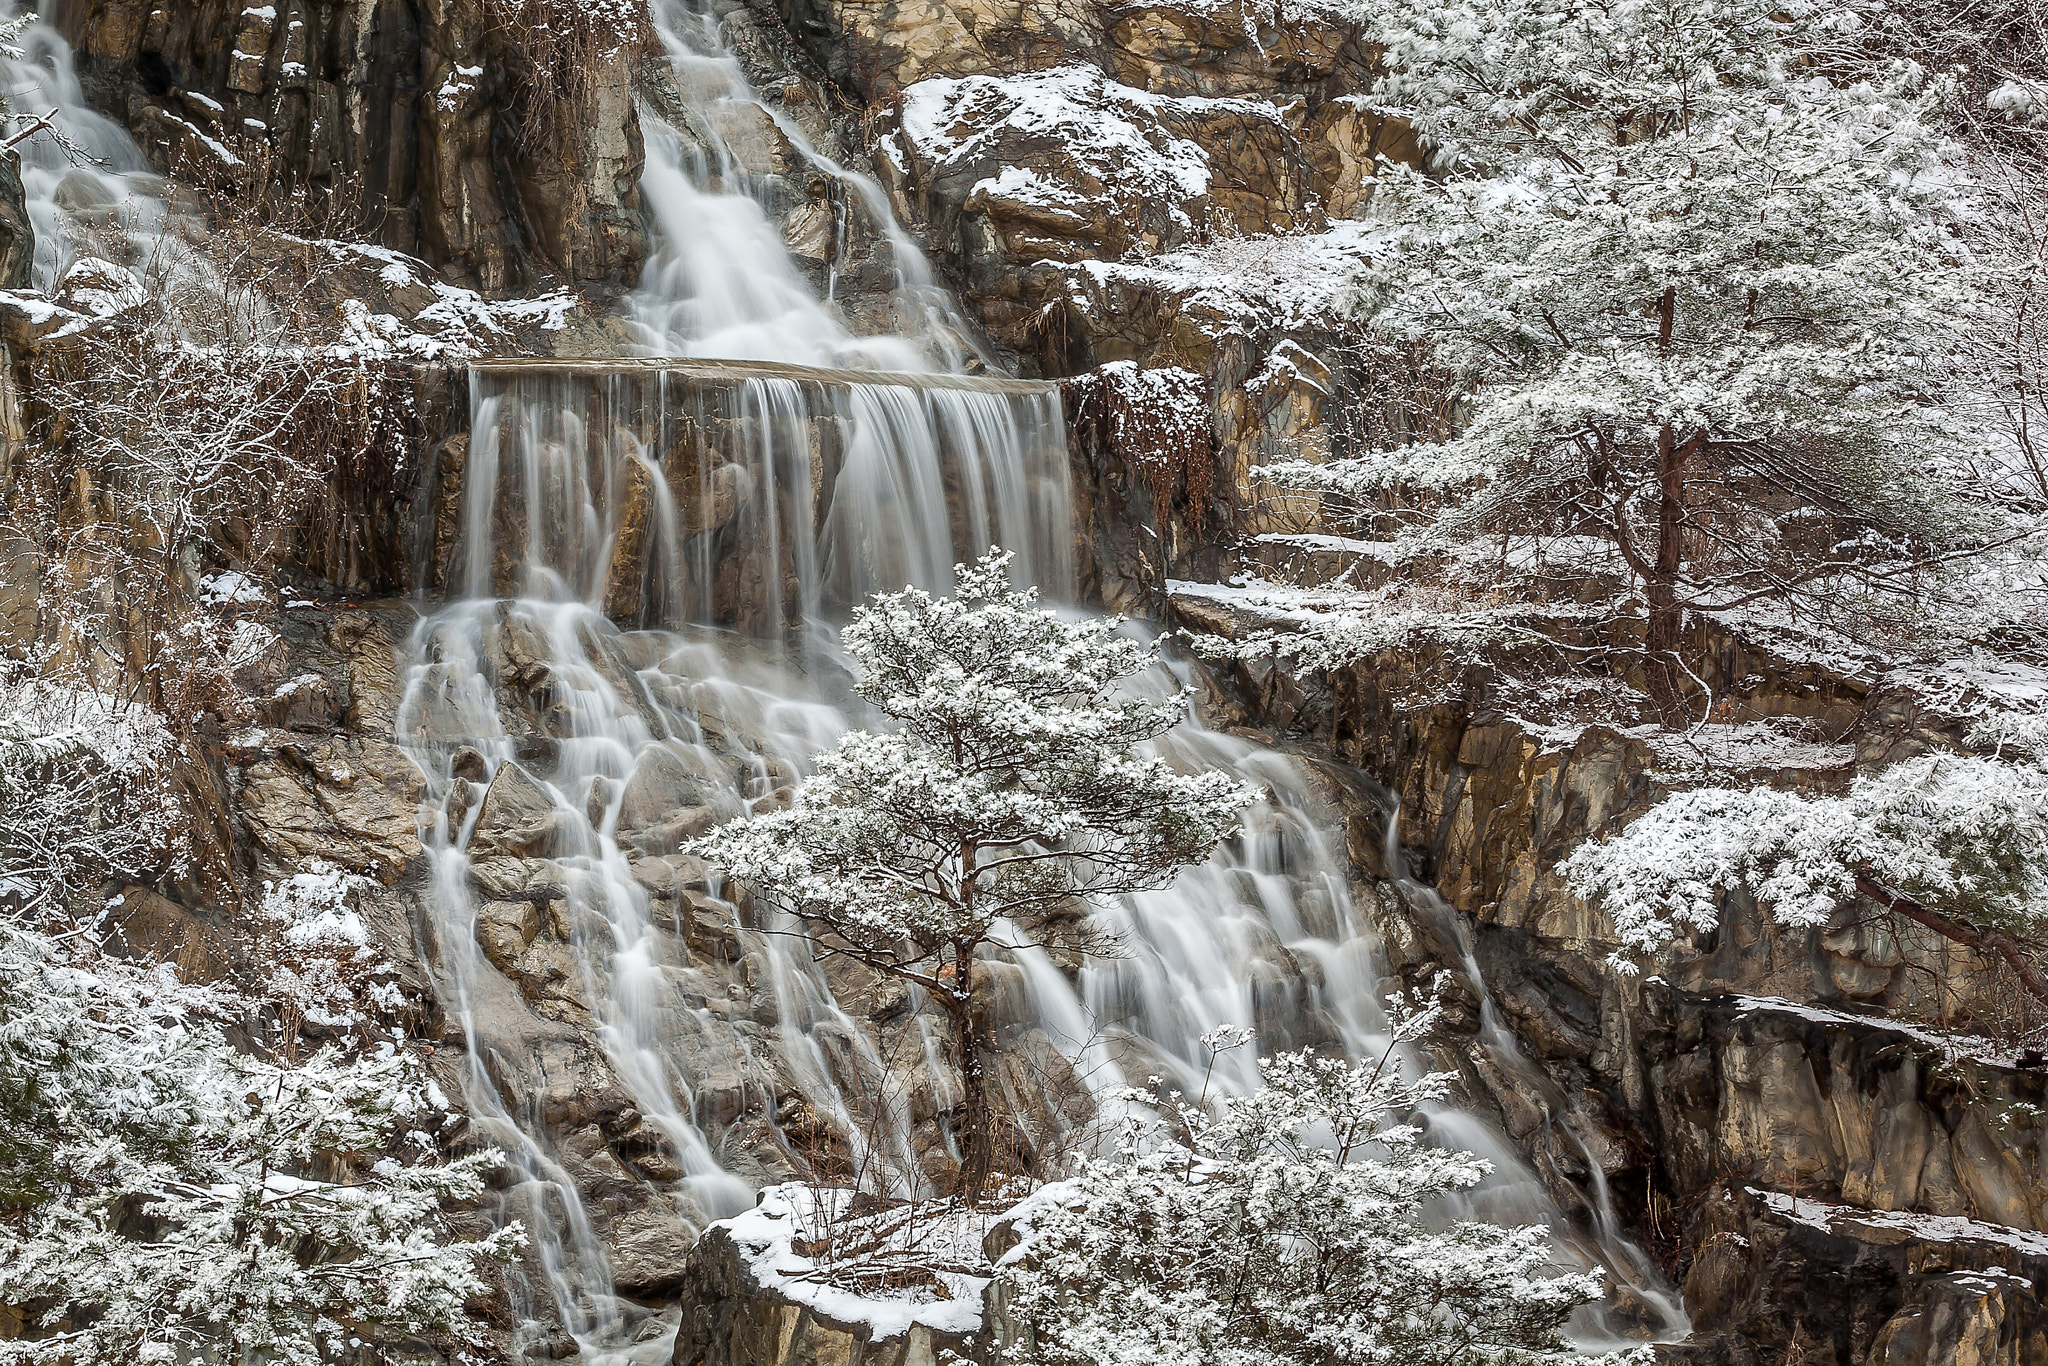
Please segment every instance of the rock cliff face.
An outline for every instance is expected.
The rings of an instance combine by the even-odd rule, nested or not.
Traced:
[[[578,48],[575,71],[538,69],[512,24],[522,7],[471,0],[417,4],[410,0],[296,0],[258,7],[162,0],[95,0],[62,8],[61,19],[90,97],[126,125],[160,167],[192,182],[258,194],[280,211],[301,213],[336,236],[362,236],[435,263],[456,282],[497,294],[529,289],[546,279],[614,291],[632,284],[648,249],[638,185],[645,154],[631,95],[642,57],[639,29],[628,26]]]
[[[1976,962],[1850,923],[1786,932],[1739,906],[1719,933],[1632,977],[1611,968],[1608,929],[1554,872],[1563,853],[1653,800],[1692,759],[1618,728],[1543,734],[1477,707],[1406,709],[1391,657],[1324,679],[1244,665],[1208,682],[1211,723],[1297,750],[1319,765],[1360,899],[1376,907],[1393,972],[1417,983],[1472,956],[1531,1067],[1510,1067],[1481,1047],[1477,997],[1462,1000],[1438,1055],[1587,1221],[1596,1183],[1683,1288],[1699,1334],[1673,1361],[1853,1363],[2048,1362],[2048,1171],[2043,1074],[1879,1018],[1992,1016]],[[969,0],[790,0],[724,14],[728,38],[753,84],[828,159],[873,166],[902,224],[922,235],[997,348],[1052,376],[1128,359],[1181,371],[1207,421],[1169,442],[1130,438],[1144,406],[1098,374],[1067,389],[1088,593],[1108,605],[1162,611],[1167,578],[1218,578],[1260,553],[1246,539],[1315,510],[1257,502],[1249,468],[1268,454],[1340,450],[1362,372],[1341,333],[1257,285],[1302,263],[1258,234],[1340,239],[1369,196],[1373,153],[1404,154],[1410,134],[1350,101],[1371,67],[1353,29],[1323,12],[1232,3],[1010,6]],[[648,255],[639,99],[675,104],[632,33],[592,50],[566,110],[535,110],[539,71],[501,9],[473,0],[304,0],[247,9],[196,0],[85,0],[62,11],[92,94],[173,172],[198,182],[266,183],[487,293],[528,292],[549,278],[605,295],[631,287]],[[320,859],[373,880],[361,902],[445,1089],[459,1094],[470,1037],[435,1000],[433,971],[454,949],[436,929],[420,814],[424,775],[400,748],[397,722],[417,608],[389,594],[448,589],[446,510],[468,452],[458,375],[419,368],[415,460],[402,470],[346,471],[298,540],[295,568],[323,604],[265,612],[283,646],[248,685],[261,724],[219,746],[224,855],[259,880]],[[456,754],[479,853],[475,941],[497,984],[475,1022],[504,1060],[492,1084],[536,1113],[609,1254],[615,1289],[652,1309],[686,1297],[679,1360],[852,1360],[868,1348],[846,1327],[749,1300],[728,1247],[691,1243],[669,1214],[679,1157],[607,1063],[571,948],[578,936],[545,853],[559,813],[515,763],[486,787]],[[761,1183],[791,1171],[792,1146],[844,1142],[807,1102],[777,1039],[772,967],[677,843],[712,818],[695,773],[647,770],[619,804],[666,968],[704,983],[687,1021],[700,1116],[728,1168]],[[1787,785],[1838,786],[1852,769],[1950,741],[1943,725],[1851,679],[1786,668],[1730,642],[1700,641],[1717,693],[1743,696],[1736,722],[1800,716],[1831,736],[1798,768],[1766,771],[1731,749],[1714,760],[1725,773]],[[890,232],[772,121],[721,135],[742,148],[798,262],[862,332],[894,327],[901,298]],[[207,979],[235,949],[217,914],[132,887],[118,917],[128,944]],[[537,765],[551,744],[552,665],[510,618],[492,624],[499,708]],[[862,1032],[902,1022],[902,996],[848,974],[831,983]],[[943,1068],[926,1068],[908,1102],[923,1156],[942,1166]],[[618,679],[660,670],[620,638],[594,651]],[[0,284],[27,270],[18,227],[0,211]],[[1177,623],[1228,632],[1230,615],[1183,596]],[[1011,1089],[1043,1108],[1064,1098],[1021,1063]],[[45,326],[23,313],[7,320],[17,361]],[[1017,1053],[1050,1067],[1057,1050],[1018,1024]],[[714,487],[693,515],[722,530],[733,512]],[[23,573],[10,577],[9,619],[34,611]],[[645,605],[622,588],[611,615],[632,625]],[[560,1333],[519,1342],[541,1354],[564,1349]],[[727,624],[751,601],[732,583]]]

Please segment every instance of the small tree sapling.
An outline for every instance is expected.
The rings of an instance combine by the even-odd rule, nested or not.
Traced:
[[[1489,1167],[1471,1154],[1427,1147],[1418,1127],[1398,1118],[1445,1096],[1450,1074],[1407,1075],[1390,1048],[1376,1065],[1300,1052],[1263,1058],[1259,1090],[1211,1102],[1130,1090],[1121,1150],[1085,1163],[1078,1177],[1040,1189],[1011,1216],[1019,1238],[996,1268],[1026,1366],[1283,1366],[1465,1366],[1591,1359],[1564,1351],[1558,1332],[1572,1310],[1601,1296],[1599,1276],[1557,1271],[1546,1231],[1449,1219],[1440,1201],[1481,1181]],[[1396,1043],[1412,1039],[1436,1021],[1435,1008],[1398,1015]],[[1224,1030],[1204,1039],[1213,1049],[1241,1045],[1249,1034]]]

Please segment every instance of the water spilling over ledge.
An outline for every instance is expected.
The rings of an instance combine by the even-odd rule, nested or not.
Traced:
[[[420,531],[424,583],[441,598],[531,597],[585,602],[620,624],[671,627],[696,621],[763,637],[840,614],[871,591],[914,582],[944,588],[960,556],[997,543],[1017,553],[1017,577],[1063,599],[1073,592],[1072,515],[1064,429],[1056,386],[951,375],[896,375],[751,362],[640,359],[621,362],[519,360],[471,366],[469,434],[446,444],[431,475],[431,501]]]
[[[895,386],[916,389],[1016,395],[1052,395],[1060,392],[1058,382],[975,374],[885,371],[850,368],[831,368],[772,361],[679,357],[572,358],[533,357],[496,357],[477,360],[469,364],[470,373],[497,374],[502,372],[557,373],[595,377],[645,372],[671,376],[685,386],[721,387],[756,379],[777,379],[822,386]]]

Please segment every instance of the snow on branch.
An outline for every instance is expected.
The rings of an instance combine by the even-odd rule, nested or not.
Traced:
[[[1624,948],[1610,960],[1623,971],[1635,971],[1628,954],[1653,954],[1682,933],[1716,929],[1725,895],[1740,888],[1768,907],[1780,925],[1824,927],[1840,909],[1861,898],[1903,912],[1952,938],[2005,952],[1993,935],[2025,945],[2042,938],[2042,907],[2048,904],[2048,770],[2035,753],[2022,761],[1944,753],[1922,755],[1858,777],[1841,797],[1768,790],[1703,789],[1674,794],[1606,841],[1584,844],[1559,865],[1575,892],[1602,903]]]

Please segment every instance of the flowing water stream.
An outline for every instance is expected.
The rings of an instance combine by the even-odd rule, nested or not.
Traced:
[[[51,23],[34,21],[15,38],[18,56],[0,56],[0,87],[17,131],[46,116],[55,134],[39,133],[16,145],[28,213],[35,235],[33,285],[49,291],[87,242],[111,244],[109,253],[139,260],[159,249],[168,213],[162,177],[154,173],[126,129],[87,105],[72,59],[70,46]],[[10,18],[33,10],[10,5]]]
[[[1072,510],[1058,395],[1045,386],[962,383],[968,335],[872,184],[824,159],[751,93],[711,11],[665,0],[655,6],[675,85],[643,110],[657,251],[626,311],[654,360],[615,366],[479,366],[472,372],[469,440],[459,464],[444,466],[421,544],[443,594],[423,607],[411,645],[397,739],[428,779],[421,817],[440,990],[467,1043],[465,1096],[475,1130],[510,1156],[501,1214],[528,1222],[535,1250],[511,1286],[528,1341],[559,1319],[587,1362],[665,1362],[674,1324],[620,1291],[622,1245],[670,1242],[751,1204],[757,1183],[827,1151],[884,1189],[913,1192],[943,1156],[949,1077],[915,1011],[890,1014],[871,993],[723,898],[714,872],[677,852],[683,840],[741,812],[785,802],[819,750],[865,719],[845,684],[830,625],[869,592],[914,583],[944,591],[953,565],[997,543],[1018,553],[1013,573],[1058,601],[1073,595]],[[1209,1062],[1198,1036],[1220,1023],[1257,1027],[1264,1049],[1310,1045],[1373,1058],[1387,1047],[1385,959],[1350,875],[1326,775],[1284,753],[1192,723],[1160,742],[1179,762],[1230,769],[1264,789],[1240,836],[1168,888],[1101,908],[1128,948],[1110,961],[1026,947],[1002,955],[1004,1019],[1075,1087],[1099,1089],[1156,1074],[1194,1086]],[[891,245],[898,286],[897,335],[859,337],[793,264],[765,203],[779,193],[728,131],[773,125]],[[20,111],[58,105],[65,128],[106,163],[86,174],[31,147],[26,165],[42,285],[59,272],[63,229],[125,197],[132,231],[153,232],[163,210],[133,143],[84,107],[60,39],[38,26],[26,60],[0,65]],[[1595,1165],[1590,1227],[1576,1225],[1503,1137],[1478,1116],[1449,1108],[1431,1117],[1437,1132],[1497,1164],[1470,1213],[1550,1223],[1568,1256],[1612,1267],[1627,1304],[1585,1317],[1585,1336],[1683,1332],[1683,1316],[1651,1266],[1620,1234]],[[661,1191],[656,1217],[591,1180],[608,1146],[638,1154],[636,1179]],[[1446,917],[1485,1000],[1468,928],[1425,888],[1400,877],[1414,914]],[[1480,1043],[1500,1066],[1531,1068],[1487,1003]],[[1220,1060],[1224,1085],[1253,1086],[1255,1061],[1243,1051]],[[813,366],[720,373],[683,357]],[[580,1088],[619,1096],[595,1119],[571,1113]],[[1163,667],[1138,686],[1177,689],[1189,676]],[[896,1043],[870,1022],[894,1017]],[[577,1052],[594,1033],[602,1060]]]

